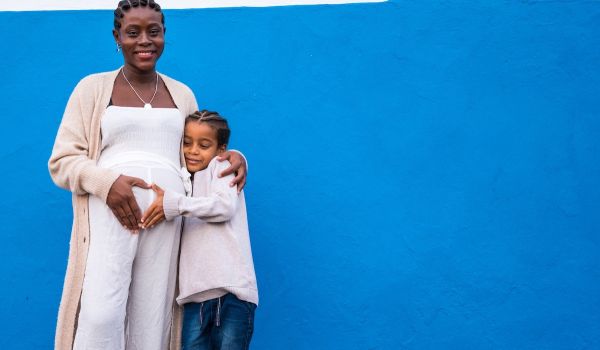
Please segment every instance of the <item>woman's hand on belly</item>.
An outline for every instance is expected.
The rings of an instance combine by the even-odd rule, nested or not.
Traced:
[[[121,224],[128,229],[136,233],[138,232],[141,221],[141,211],[135,198],[132,189],[134,186],[150,190],[151,186],[141,179],[136,177],[120,175],[111,187],[108,194],[106,203]]]

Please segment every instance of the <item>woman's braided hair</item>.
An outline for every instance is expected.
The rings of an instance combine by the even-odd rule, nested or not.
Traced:
[[[114,28],[118,31],[121,27],[121,20],[124,16],[126,12],[130,10],[133,7],[148,7],[153,9],[156,11],[161,13],[161,22],[164,26],[164,14],[162,13],[160,5],[153,0],[122,0],[124,1],[119,1],[118,5],[114,12]]]
[[[185,118],[185,123],[192,122],[205,123],[207,124],[217,131],[217,140],[218,146],[224,145],[228,144],[231,132],[229,128],[227,120],[221,116],[216,112],[209,111],[205,110],[200,110],[202,111],[197,111],[190,115]]]

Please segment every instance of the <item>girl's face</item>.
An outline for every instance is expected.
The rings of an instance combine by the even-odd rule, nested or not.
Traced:
[[[188,171],[192,173],[206,169],[211,160],[216,156],[224,152],[226,145],[218,146],[217,137],[217,130],[205,123],[199,123],[195,121],[190,121],[185,124],[183,147],[183,151]]]
[[[113,35],[117,43],[121,45],[125,63],[129,68],[135,71],[141,72],[154,70],[157,61],[163,52],[164,46],[164,28],[161,22],[162,14],[149,7],[133,7],[126,12],[121,20],[121,27],[118,31],[113,28]]]

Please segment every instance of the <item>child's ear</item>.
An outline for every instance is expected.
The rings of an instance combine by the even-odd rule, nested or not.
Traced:
[[[227,148],[227,144],[223,144],[218,147],[218,151],[217,154],[220,155],[225,152]]]

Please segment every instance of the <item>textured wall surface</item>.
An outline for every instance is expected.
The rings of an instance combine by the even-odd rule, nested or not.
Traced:
[[[231,146],[243,150],[250,162],[250,176],[246,194],[261,301],[257,314],[253,349],[600,349],[600,98],[600,3],[587,1],[394,1],[385,3],[356,5],[167,11],[167,45],[158,70],[186,82],[195,92],[201,107],[218,110],[230,119],[233,130]],[[122,63],[111,38],[111,11],[60,12],[0,13],[0,27],[4,35],[0,67],[1,115],[0,156],[2,171],[0,278],[2,288],[0,348],[7,349],[50,349],[66,263],[72,213],[69,193],[53,186],[45,166],[68,95],[79,79],[89,73],[114,69]]]

